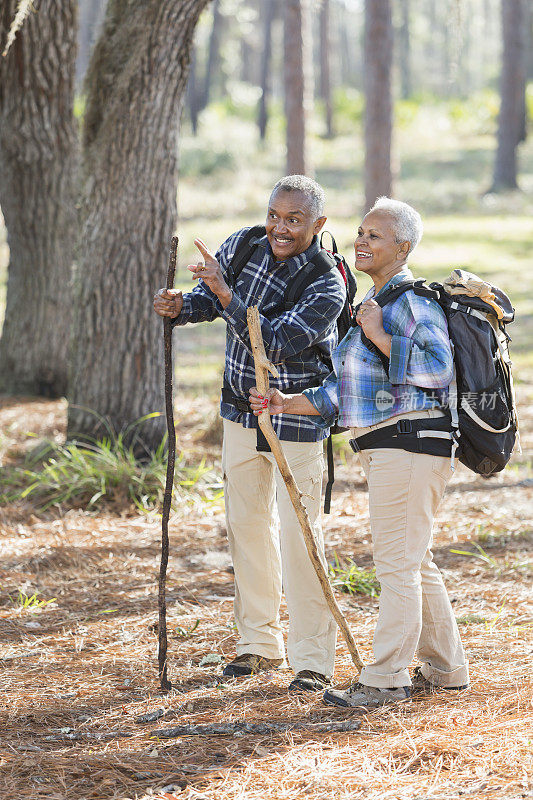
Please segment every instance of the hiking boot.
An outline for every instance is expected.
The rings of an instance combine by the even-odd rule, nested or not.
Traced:
[[[309,670],[302,670],[296,674],[295,678],[290,684],[288,688],[288,692],[295,691],[309,691],[314,692],[324,690],[326,686],[330,684],[330,679],[321,673]]]
[[[284,658],[274,659],[269,659],[256,654],[246,653],[236,657],[232,662],[226,665],[222,674],[227,677],[240,677],[252,675],[259,672],[268,671],[279,667],[284,663]]]
[[[363,710],[376,708],[380,706],[401,702],[407,700],[410,696],[410,691],[409,687],[401,687],[394,689],[387,689],[368,686],[355,682],[345,690],[336,689],[326,690],[323,697],[324,702],[328,704]]]
[[[437,692],[438,690],[453,691],[460,691],[468,688],[468,684],[453,686],[439,686],[433,683],[423,675],[421,668],[419,666],[415,668],[412,678],[411,693],[413,695],[431,694]]]

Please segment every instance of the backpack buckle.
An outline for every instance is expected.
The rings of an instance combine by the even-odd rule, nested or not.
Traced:
[[[411,419],[402,419],[396,422],[396,426],[398,434],[409,434],[413,433],[413,424]]]

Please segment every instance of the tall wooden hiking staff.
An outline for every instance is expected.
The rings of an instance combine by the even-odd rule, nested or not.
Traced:
[[[306,547],[330,610],[346,642],[353,662],[359,670],[363,667],[363,663],[345,618],[338,605],[326,572],[320,560],[316,543],[307,512],[302,501],[302,494],[299,490],[272,425],[268,409],[264,409],[258,417],[258,424],[270,447],[286,485],[292,503],[301,526]],[[273,364],[267,359],[261,331],[258,308],[254,306],[247,309],[247,319],[254,362],[257,387],[260,393],[265,396],[269,387],[268,371],[278,378],[279,374]]]
[[[165,397],[166,416],[168,435],[168,451],[166,477],[162,514],[162,537],[158,600],[159,615],[158,630],[159,647],[158,652],[158,667],[161,690],[166,693],[173,687],[167,676],[167,643],[166,608],[166,576],[169,552],[168,524],[171,506],[175,463],[176,441],[173,411],[172,370],[172,326],[169,317],[163,318],[164,334]],[[178,243],[178,237],[172,237],[167,278],[166,289],[172,289],[174,284]]]

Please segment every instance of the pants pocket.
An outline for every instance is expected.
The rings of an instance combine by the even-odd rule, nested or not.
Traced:
[[[452,474],[451,465],[451,458],[447,457],[437,456],[432,456],[432,472],[447,482],[451,479]]]

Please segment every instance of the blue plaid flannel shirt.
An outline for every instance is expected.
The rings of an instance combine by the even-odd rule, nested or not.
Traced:
[[[280,374],[279,378],[270,377],[270,385],[284,391],[301,391],[312,383],[317,384],[330,373],[314,348],[318,346],[323,355],[330,358],[337,343],[336,320],[344,305],[346,292],[344,282],[338,270],[332,270],[308,287],[290,310],[281,312],[279,305],[283,300],[286,287],[310,261],[320,248],[316,236],[306,251],[283,262],[276,262],[266,236],[257,239],[258,245],[237,279],[229,305],[223,310],[217,297],[201,280],[191,292],[184,295],[182,312],[171,322],[175,325],[213,320],[219,316],[226,321],[225,377],[233,393],[247,401],[250,388],[256,383],[248,331],[246,311],[249,306],[258,305],[262,332],[267,357],[275,364]],[[304,442],[320,441],[328,435],[327,426],[317,426],[314,418],[303,415],[272,415],[271,421],[280,440]],[[216,257],[226,278],[230,272],[230,264],[239,242],[250,228],[244,228],[228,238],[217,251]],[[257,418],[251,413],[242,412],[221,400],[221,417],[240,423],[247,428],[257,428]]]
[[[338,424],[344,427],[364,427],[376,424],[402,413],[445,406],[447,401],[447,390],[453,375],[453,360],[445,316],[437,302],[416,295],[410,290],[383,307],[383,328],[392,335],[389,376],[387,375],[379,357],[361,342],[361,328],[357,325],[351,329],[334,352],[332,359],[334,369],[320,387],[308,389],[304,393],[321,414],[315,418],[317,426],[330,427],[338,414]],[[404,269],[390,280],[378,294],[399,283],[413,277],[409,269]],[[368,299],[374,294],[371,289],[364,299]],[[429,394],[417,387],[430,390]]]

